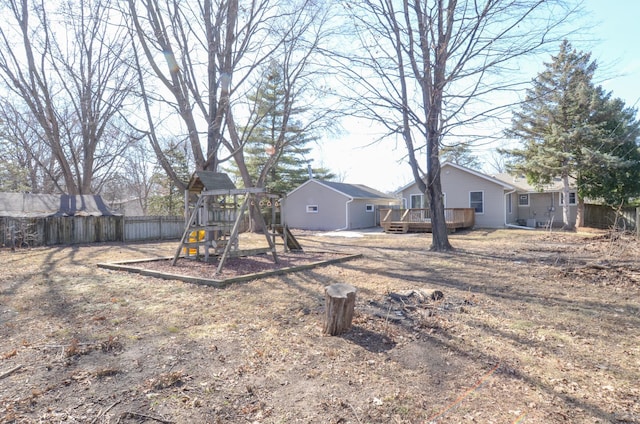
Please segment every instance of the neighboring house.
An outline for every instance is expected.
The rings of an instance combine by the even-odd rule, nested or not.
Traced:
[[[114,214],[103,201],[101,197],[97,195],[59,195],[43,194],[21,193],[0,193],[0,217],[23,218],[57,217],[68,216],[113,216]]]
[[[564,200],[562,194],[562,183],[558,180],[544,187],[541,191],[528,184],[524,176],[515,177],[509,174],[500,174],[492,176],[446,161],[441,167],[441,181],[445,208],[475,208],[475,228],[500,228],[510,225],[515,225],[533,227],[552,226],[563,226],[562,207]],[[425,208],[429,206],[414,182],[400,189],[397,194],[402,200],[404,208]],[[569,194],[570,218],[575,224],[576,212],[576,192],[573,188]]]
[[[291,228],[311,230],[349,230],[373,227],[378,225],[378,208],[382,206],[387,207],[399,204],[399,201],[391,196],[360,184],[350,184],[310,179],[289,193],[284,200],[283,210],[285,223]]]
[[[564,204],[563,187],[562,181],[558,178],[554,179],[552,183],[544,186],[541,190],[529,184],[525,176],[516,176],[503,173],[493,176],[497,179],[514,186],[517,191],[507,198],[507,203],[509,223],[534,227],[546,227],[550,226],[559,227],[563,226],[563,213],[562,208]],[[577,193],[576,188],[572,186],[569,193],[569,208],[570,224],[575,225],[577,212]]]
[[[509,193],[514,193],[515,187],[507,183],[484,174],[450,162],[444,162],[441,167],[441,181],[445,208],[473,208],[475,212],[475,227],[484,228],[500,228],[505,226],[509,221],[507,204]],[[415,182],[414,182],[398,190],[397,194],[402,200],[404,208],[428,208],[427,201]]]

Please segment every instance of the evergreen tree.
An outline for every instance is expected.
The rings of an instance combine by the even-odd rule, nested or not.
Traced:
[[[598,127],[598,136],[593,140],[595,144],[582,146],[583,159],[577,181],[579,199],[586,197],[599,200],[608,205],[618,207],[628,203],[630,198],[640,196],[640,151],[638,147],[638,141],[640,134],[640,122],[636,120],[636,109],[628,108],[622,100],[617,98],[611,98],[611,93],[605,93],[599,86],[597,90],[599,103],[591,118]]]
[[[308,162],[306,158],[311,151],[309,145],[317,140],[316,136],[310,134],[299,117],[304,114],[305,108],[289,104],[296,98],[286,91],[282,71],[277,63],[273,62],[267,68],[262,82],[248,99],[254,104],[251,125],[244,129],[245,139],[244,154],[246,167],[254,178],[255,187],[266,188],[273,193],[287,193],[309,178]],[[321,179],[331,179],[335,176],[324,168],[315,168],[311,170],[315,177]],[[237,169],[231,168],[231,172],[237,175]]]
[[[462,143],[460,144],[442,146],[440,149],[440,155],[443,161],[446,161],[472,169],[478,170],[482,167],[477,156],[472,153],[469,144]]]
[[[593,88],[592,80],[597,64],[590,59],[590,55],[574,50],[568,42],[564,41],[557,56],[553,56],[551,63],[544,64],[546,69],[533,80],[533,87],[527,90],[526,98],[519,111],[514,114],[513,125],[508,134],[523,141],[524,147],[506,152],[514,159],[509,167],[511,171],[525,174],[531,184],[541,187],[559,176],[563,184],[563,194],[565,199],[569,199],[570,178],[577,178],[581,165],[585,162],[583,146],[595,146],[601,134],[601,125],[592,120],[592,115],[599,102],[599,91]],[[563,202],[563,221],[565,229],[572,229],[575,223],[571,222],[569,216],[569,202]]]
[[[640,125],[635,118],[636,110],[627,107],[620,99],[614,99],[600,87],[594,87],[592,80],[597,64],[590,60],[590,54],[575,51],[566,40],[561,46],[560,51],[533,82],[533,88],[527,91],[527,97],[519,112],[515,113],[512,128],[508,133],[524,141],[524,148],[506,151],[514,160],[509,167],[512,171],[526,174],[530,182],[539,186],[550,183],[552,179],[560,177],[563,183],[563,197],[568,200],[570,178],[575,181],[578,192],[578,209],[577,224],[582,226],[584,202],[585,197],[601,200],[608,205],[621,206],[632,197],[640,195],[640,153],[637,142],[640,134]],[[563,202],[563,219],[565,228],[572,228],[573,223],[569,221],[569,202]]]

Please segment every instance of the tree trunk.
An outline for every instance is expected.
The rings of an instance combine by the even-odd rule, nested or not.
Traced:
[[[350,285],[338,283],[325,288],[325,300],[326,304],[325,321],[323,331],[324,334],[328,334],[333,336],[341,334],[349,330],[351,326],[354,310],[356,295],[356,288]]]
[[[578,199],[577,209],[576,222],[576,227],[581,228],[579,227],[584,227],[584,219],[585,207],[584,200],[581,196]]]
[[[563,214],[563,230],[568,230],[570,231],[575,230],[575,223],[571,221],[570,210],[569,197],[570,189],[568,173],[564,172],[561,178],[563,183],[563,188],[562,192],[563,200],[562,208]]]
[[[427,143],[427,188],[429,203],[432,228],[432,240],[431,251],[442,252],[453,250],[448,238],[448,231],[444,211],[444,205],[441,182],[439,154],[438,151],[438,143],[432,140],[438,140],[434,132],[432,137]]]
[[[432,185],[429,185],[430,210],[432,226],[432,244],[430,250],[438,252],[451,251],[453,248],[448,239],[448,229],[446,224],[446,220],[444,212],[444,206],[441,188],[437,188]],[[438,173],[437,180],[438,187],[440,187],[440,177]]]

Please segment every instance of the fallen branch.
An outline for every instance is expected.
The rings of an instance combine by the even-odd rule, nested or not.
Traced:
[[[348,404],[352,410],[355,416],[358,423],[361,424],[361,421],[354,407],[349,402]]]
[[[121,414],[118,420],[119,423],[121,419],[129,417],[134,418],[150,419],[164,424],[175,424],[175,422],[174,421],[170,421],[160,418],[143,414],[129,411],[126,411]]]
[[[0,379],[2,379],[10,375],[14,372],[22,368],[22,365],[20,364],[11,369],[8,370],[0,374]]]
[[[104,410],[100,410],[97,416],[92,420],[91,424],[94,424],[99,418],[105,414],[114,407],[121,402],[119,401],[117,401],[105,409]]]
[[[611,266],[609,265],[604,265],[596,263],[590,263],[592,264],[587,264],[586,263],[585,268],[590,268],[600,270],[606,270],[611,268]]]

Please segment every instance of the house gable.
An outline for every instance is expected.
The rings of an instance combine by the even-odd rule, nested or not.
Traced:
[[[445,204],[445,208],[468,208],[473,207],[477,210],[476,217],[476,226],[480,227],[495,228],[503,227],[505,223],[505,194],[515,189],[512,185],[484,174],[456,164],[445,162],[441,168],[441,181]],[[402,188],[398,193],[408,202],[412,196],[422,195],[415,182]]]

